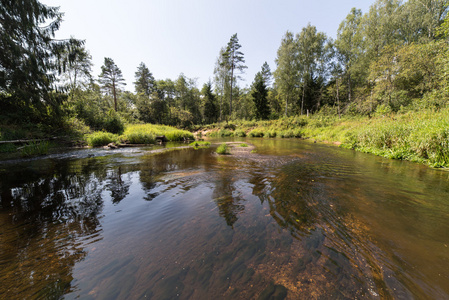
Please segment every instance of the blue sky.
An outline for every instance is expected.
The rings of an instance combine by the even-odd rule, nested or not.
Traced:
[[[243,76],[245,80],[238,83],[242,87],[250,85],[263,63],[267,61],[272,71],[276,68],[275,62],[276,54],[283,36],[287,30],[297,33],[309,23],[334,39],[339,25],[353,7],[360,8],[364,14],[375,0],[279,0],[275,1],[261,0],[126,0],[41,0],[45,5],[58,6],[65,15],[61,28],[57,33],[57,38],[67,38],[71,36],[86,40],[86,47],[91,53],[94,65],[93,72],[94,77],[98,76],[105,57],[111,57],[122,71],[127,84],[126,89],[134,92],[134,74],[140,62],[144,62],[153,74],[156,79],[176,79],[182,71],[188,78],[196,78],[198,89],[213,76],[213,69],[221,47],[225,47],[232,35],[237,33],[248,68]]]

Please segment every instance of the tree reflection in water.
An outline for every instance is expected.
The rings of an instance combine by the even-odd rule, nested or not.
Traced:
[[[13,170],[1,171],[0,228],[0,261],[2,265],[0,295],[7,295],[13,298],[57,298],[71,289],[72,267],[87,255],[84,249],[85,242],[101,239],[101,229],[98,217],[102,210],[103,202],[101,195],[108,177],[106,166],[91,158],[83,160],[63,161],[49,164],[43,161],[37,161],[31,166],[22,166]],[[85,239],[84,243],[80,241],[81,237]]]

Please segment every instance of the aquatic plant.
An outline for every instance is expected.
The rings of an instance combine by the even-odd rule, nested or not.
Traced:
[[[21,148],[21,154],[23,157],[27,157],[47,154],[49,149],[49,143],[48,141],[44,141],[42,142],[33,142],[29,143]]]
[[[221,145],[217,147],[216,153],[221,154],[226,154],[230,153],[228,151],[228,147],[226,143],[225,143],[221,144]]]
[[[209,147],[211,143],[206,141],[195,141],[189,144],[189,146],[193,147],[195,149],[207,148]]]

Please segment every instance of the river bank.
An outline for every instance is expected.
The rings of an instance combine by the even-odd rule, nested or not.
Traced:
[[[284,118],[278,120],[262,121],[237,121],[217,123],[197,128],[195,135],[199,137],[207,136],[212,137],[224,137],[228,136],[245,137],[282,138],[301,138],[312,139],[318,142],[327,142],[342,147],[393,159],[407,160],[426,164],[433,167],[449,167],[449,109],[443,109],[436,111],[432,110],[412,111],[404,113],[378,115],[370,117],[366,116],[342,116],[317,114],[309,117],[303,116]]]

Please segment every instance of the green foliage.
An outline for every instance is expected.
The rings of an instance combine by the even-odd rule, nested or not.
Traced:
[[[118,135],[112,133],[99,131],[94,133],[86,135],[86,140],[89,146],[94,147],[98,147],[107,145],[110,143],[117,143],[119,139]]]
[[[245,131],[244,131],[240,129],[236,129],[234,132],[234,136],[237,137],[246,137],[246,135]]]
[[[250,137],[262,137],[264,136],[264,132],[260,129],[257,128],[252,130],[248,133],[249,138]]]
[[[221,144],[221,145],[217,147],[216,153],[221,154],[229,154],[229,152],[228,147],[226,143],[225,143]]]
[[[249,146],[245,143],[242,143],[238,146],[241,147],[247,147]]]
[[[21,148],[21,156],[26,157],[36,156],[41,155],[45,155],[48,153],[49,147],[49,142],[45,141],[43,142],[33,142],[26,145]]]

